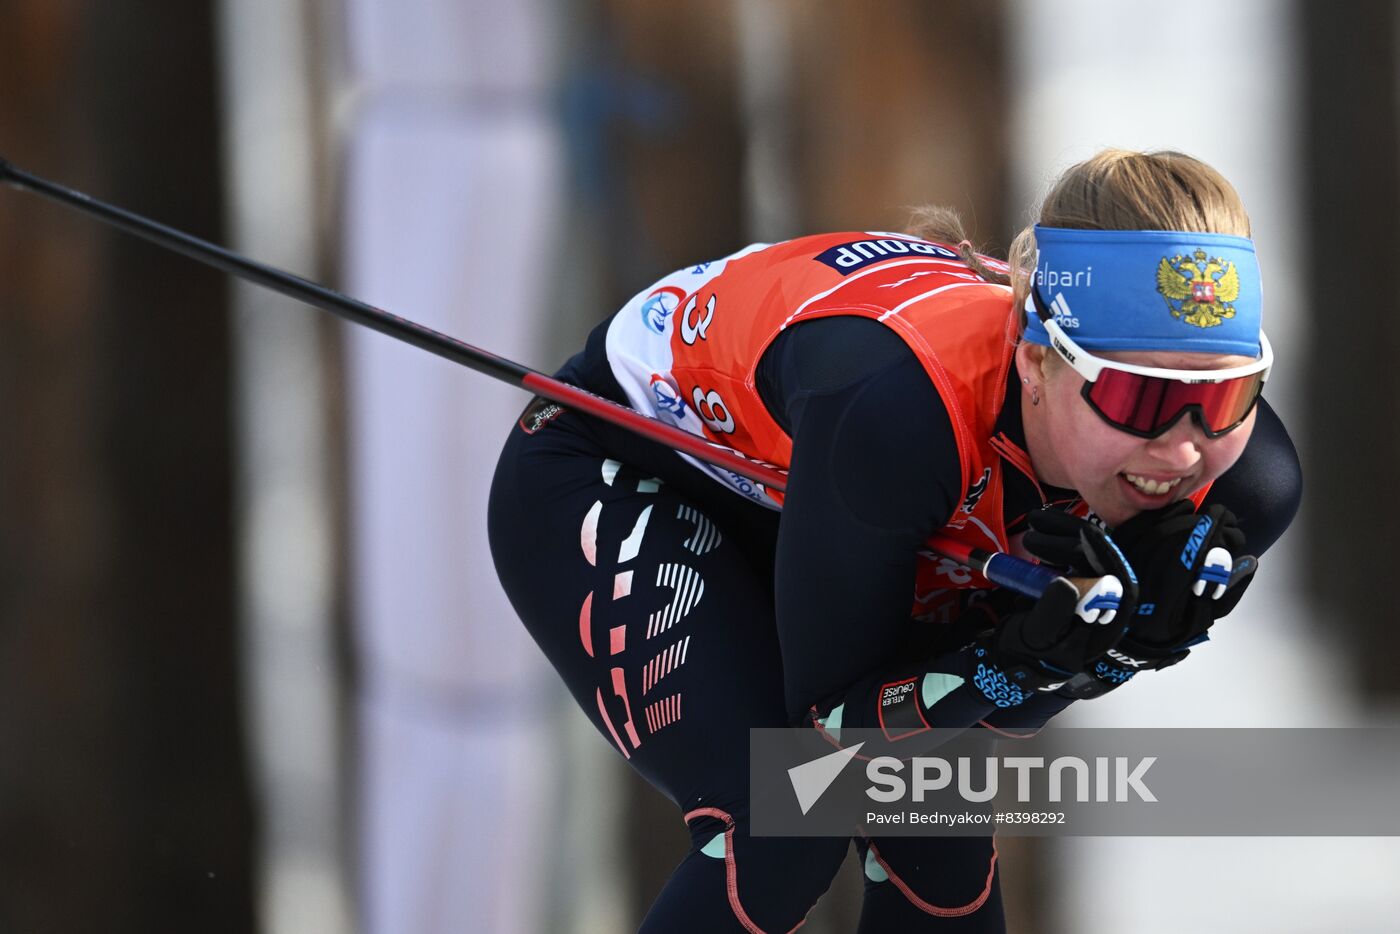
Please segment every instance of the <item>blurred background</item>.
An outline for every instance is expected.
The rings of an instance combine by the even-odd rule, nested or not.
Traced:
[[[1384,272],[1400,253],[1396,3],[1382,0],[1118,3],[1113,0],[892,0],[874,5],[765,0],[183,0],[0,0],[0,152],[17,165],[302,274],[536,368],[557,367],[595,323],[660,274],[752,243],[829,229],[899,229],[914,204],[958,207],[987,251],[1001,252],[1058,171],[1104,146],[1183,149],[1221,168],[1251,208],[1269,296],[1265,322],[1280,356],[1268,393],[1301,448],[1307,481],[1303,515],[1266,561],[1241,611],[1191,663],[1065,718],[1079,724],[1278,726],[1395,723],[1400,705],[1400,610],[1386,583],[1400,538],[1400,498],[1388,495],[1400,453],[1400,337]],[[688,843],[678,813],[631,772],[571,706],[498,590],[484,541],[486,484],[525,394],[227,278],[26,194],[0,190],[0,932],[612,932],[632,930]],[[1397,931],[1400,841],[1363,839],[1074,839],[1004,841],[1004,882],[1012,931],[1054,934],[1110,925],[1136,932]],[[861,879],[852,859],[803,930],[825,934],[854,928]]]

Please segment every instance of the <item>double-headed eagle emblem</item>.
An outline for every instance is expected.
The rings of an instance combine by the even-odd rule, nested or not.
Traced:
[[[1233,318],[1235,314],[1233,303],[1238,299],[1240,291],[1239,274],[1234,264],[1218,257],[1209,257],[1205,251],[1198,248],[1189,257],[1179,254],[1170,259],[1162,258],[1156,271],[1157,289],[1167,302],[1173,316],[1188,324],[1203,328],[1218,326],[1225,319]]]

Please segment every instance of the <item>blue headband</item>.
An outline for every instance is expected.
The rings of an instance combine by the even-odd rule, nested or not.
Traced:
[[[1068,229],[1036,226],[1037,263],[1031,283],[1058,323],[1074,341],[1088,351],[1169,350],[1260,356],[1261,280],[1252,240],[1214,233]],[[1048,345],[1048,334],[1030,305],[1025,340]]]

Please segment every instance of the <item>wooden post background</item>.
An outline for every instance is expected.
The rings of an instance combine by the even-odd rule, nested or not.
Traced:
[[[231,505],[228,328],[223,277],[27,194],[0,189],[0,930],[57,932],[248,931],[253,927],[250,858],[252,823],[239,722]],[[220,239],[220,170],[212,3],[5,0],[0,44],[0,148],[15,164],[215,240]]]

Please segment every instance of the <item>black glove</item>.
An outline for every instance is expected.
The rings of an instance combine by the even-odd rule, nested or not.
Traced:
[[[1055,692],[1118,644],[1137,605],[1138,592],[1133,570],[1107,534],[1089,522],[1061,512],[1047,511],[1030,516],[1031,530],[1022,541],[1030,552],[1078,577],[1098,577],[1102,580],[1086,595],[1065,579],[1058,580],[1035,602],[998,590],[978,607],[996,622],[994,626],[981,633],[974,653],[976,665],[972,683],[988,700],[1000,707],[1015,706],[1036,692]]]
[[[1122,587],[1117,612],[1126,618],[1132,615],[1138,600],[1138,586],[1133,567],[1120,548],[1100,526],[1066,512],[1046,509],[1027,515],[1029,529],[1021,541],[1024,547],[1043,562],[1066,571],[1067,576],[1079,578],[1115,578]],[[1111,622],[1114,617],[1111,613],[1102,622]]]
[[[1139,600],[1136,613],[1127,620],[1129,630],[1122,641],[1104,659],[1098,676],[1121,684],[1136,671],[1167,667],[1186,657],[1191,647],[1206,640],[1213,623],[1236,607],[1257,567],[1257,558],[1244,554],[1245,538],[1232,512],[1217,503],[1195,512],[1190,502],[1183,501],[1138,515],[1121,525],[1113,535],[1139,574]]]

